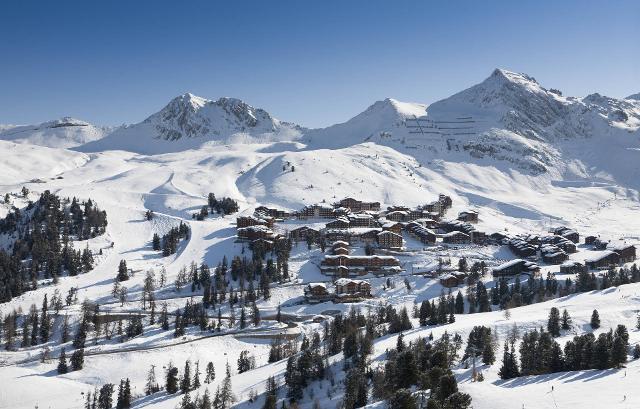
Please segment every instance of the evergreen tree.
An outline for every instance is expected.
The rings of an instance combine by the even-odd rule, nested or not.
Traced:
[[[552,307],[549,314],[548,322],[547,327],[547,331],[554,337],[560,336],[560,315],[559,311],[556,307]]]
[[[191,390],[191,379],[190,366],[190,362],[188,359],[186,362],[185,360],[185,365],[183,375],[181,379],[180,386],[180,390],[184,393],[185,393]]]
[[[156,233],[154,233],[152,241],[152,247],[154,251],[160,251],[161,249],[161,244],[159,235]]]
[[[592,329],[598,329],[600,326],[600,320],[598,311],[595,309],[594,309],[592,314],[590,324]]]
[[[68,372],[68,368],[66,360],[66,355],[65,350],[66,349],[62,348],[59,358],[59,362],[57,368],[57,372],[60,374],[65,374]]]
[[[122,282],[128,280],[129,278],[128,272],[127,265],[125,260],[121,260],[119,264],[118,271],[118,275],[117,273],[116,279],[118,282]]]
[[[50,326],[51,324],[47,312],[48,306],[46,293],[44,297],[41,313],[40,326],[40,342],[44,343],[48,342],[50,334]]]
[[[99,394],[98,402],[97,403],[98,405],[97,409],[111,409],[113,402],[113,398],[112,398],[114,386],[113,384],[106,384],[101,387]]]
[[[624,325],[618,325],[613,335],[613,341],[611,351],[611,355],[610,359],[612,367],[620,367],[627,362],[628,347],[629,343],[628,342],[629,337],[627,329]]]
[[[499,371],[499,375],[501,379],[510,379],[519,376],[519,371],[515,355],[515,349],[513,343],[509,349],[509,344],[505,341],[504,347],[503,362],[501,367]]]
[[[455,301],[455,313],[458,314],[464,314],[464,299],[462,294],[461,291],[458,291]]]
[[[145,385],[145,393],[146,395],[150,395],[159,391],[159,386],[156,379],[155,369],[155,365],[152,365],[148,373],[147,377],[147,381]]]
[[[231,370],[228,362],[226,365],[226,372],[225,377],[223,380],[222,385],[220,389],[220,397],[221,409],[229,409],[235,400],[232,390],[231,377]]]
[[[563,311],[561,322],[561,326],[563,330],[569,330],[571,327],[571,318],[567,310],[565,308]]]
[[[170,362],[167,369],[166,373],[165,384],[165,389],[168,394],[175,394],[178,390],[178,369]]]
[[[71,367],[73,371],[81,370],[83,368],[84,360],[84,349],[80,348],[82,349],[78,349],[73,352],[70,359]]]
[[[215,380],[215,368],[213,362],[209,362],[206,368],[205,383],[209,384],[210,383],[214,380]]]

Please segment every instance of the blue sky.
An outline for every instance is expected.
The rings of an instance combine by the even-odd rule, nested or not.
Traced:
[[[283,119],[314,127],[345,121],[377,100],[392,96],[400,100],[431,103],[483,80],[496,66],[533,75],[543,86],[561,89],[565,95],[585,95],[594,91],[619,98],[640,91],[640,4],[637,0],[596,2],[586,1],[282,1],[112,1],[4,1],[0,6],[0,123],[35,123],[67,115],[97,123],[113,125],[137,122],[163,107],[172,97],[187,92],[213,99],[223,96],[238,97]]]

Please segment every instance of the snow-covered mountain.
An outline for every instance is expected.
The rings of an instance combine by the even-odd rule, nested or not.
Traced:
[[[636,94],[629,95],[626,99],[631,100],[633,100],[640,101],[640,93],[636,93]]]
[[[49,121],[36,125],[0,125],[0,140],[5,140],[20,143],[26,143],[48,147],[63,148],[70,148],[85,144],[92,141],[100,139],[110,132],[113,128],[103,127],[99,127],[84,121],[69,117],[65,117],[55,120]]]
[[[392,147],[422,160],[439,159],[458,162],[468,162],[499,167],[506,171],[512,168],[533,175],[548,173],[554,178],[616,181],[635,186],[637,174],[636,166],[639,150],[640,106],[632,100],[610,98],[595,93],[582,98],[562,96],[561,91],[545,88],[530,76],[497,68],[485,81],[429,106],[403,103],[389,99],[375,103],[365,111],[347,122],[307,133],[305,140],[312,147],[344,147],[368,141]],[[615,157],[623,160],[611,161]]]
[[[304,129],[296,125],[276,119],[263,109],[255,108],[238,99],[226,97],[213,101],[187,93],[174,98],[161,110],[139,123],[125,127],[114,132],[102,140],[87,144],[78,149],[87,152],[109,150],[126,150],[139,153],[150,154],[173,152],[196,148],[207,142],[230,142],[294,140],[300,136]]]

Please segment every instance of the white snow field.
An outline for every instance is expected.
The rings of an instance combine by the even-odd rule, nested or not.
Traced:
[[[480,211],[479,231],[545,234],[551,227],[565,225],[581,233],[634,244],[640,243],[640,99],[617,100],[595,94],[582,98],[565,97],[546,89],[527,76],[497,69],[486,81],[431,106],[387,100],[377,102],[348,122],[315,131],[275,119],[265,111],[228,97],[213,101],[185,93],[141,123],[107,131],[87,124],[78,128],[95,130],[84,134],[2,126],[0,146],[0,198],[10,192],[11,204],[0,203],[0,216],[5,216],[12,206],[23,207],[47,189],[63,197],[92,198],[108,215],[106,235],[75,244],[75,248],[90,247],[98,261],[93,271],[73,277],[62,276],[57,285],[40,279],[38,288],[0,305],[3,316],[18,308],[25,312],[58,289],[64,296],[71,287],[79,288],[78,299],[99,302],[102,312],[138,313],[145,271],[167,269],[167,287],[157,290],[157,299],[168,302],[169,309],[182,308],[192,294],[188,287],[176,293],[172,284],[180,269],[194,262],[214,265],[249,250],[236,240],[235,214],[198,221],[191,218],[205,204],[209,192],[239,200],[240,214],[249,215],[260,204],[292,210],[323,201],[330,203],[346,197],[412,207],[428,203],[442,193],[452,196],[453,206],[446,215],[454,219],[460,210],[472,208]],[[160,383],[169,360],[181,370],[185,360],[199,361],[201,373],[209,360],[216,365],[216,381],[206,386],[212,394],[222,379],[227,360],[233,369],[232,384],[240,408],[261,408],[264,398],[248,402],[251,389],[262,394],[267,376],[283,374],[287,361],[267,364],[270,337],[319,331],[314,315],[333,310],[376,307],[382,301],[406,306],[439,296],[443,288],[436,280],[409,273],[435,264],[439,257],[485,260],[490,266],[515,257],[506,247],[492,246],[425,247],[406,236],[407,250],[398,256],[406,272],[392,279],[397,286],[384,290],[385,278],[368,277],[375,298],[357,304],[303,304],[304,283],[331,280],[319,272],[320,250],[301,243],[293,249],[290,265],[292,282],[272,287],[272,298],[257,302],[264,320],[258,328],[242,331],[227,328],[219,333],[188,331],[184,337],[173,338],[173,331],[161,331],[157,325],[146,327],[144,335],[122,342],[87,339],[85,368],[58,376],[55,358],[43,364],[39,359],[43,345],[0,352],[0,408],[84,408],[84,394],[101,385],[131,378],[135,407],[176,408],[182,397],[160,393],[144,398],[143,390],[148,369],[154,364]],[[570,372],[500,381],[497,374],[503,349],[499,347],[496,364],[482,368],[486,380],[471,383],[469,370],[455,369],[462,391],[471,394],[475,409],[640,408],[640,363],[631,360],[626,369]],[[640,303],[640,283],[616,287],[512,309],[509,321],[501,311],[456,316],[456,323],[436,327],[418,328],[405,333],[406,338],[458,332],[465,338],[475,324],[493,327],[503,339],[515,322],[521,330],[545,326],[550,307],[567,308],[574,321],[573,331],[559,338],[559,343],[591,330],[588,324],[593,309],[598,309],[603,324],[596,334],[622,323],[630,329],[630,345],[640,343],[640,332],[635,329]],[[163,257],[150,247],[153,233],[162,234],[182,222],[188,224],[192,233],[173,256]],[[110,294],[121,259],[137,274],[126,282],[129,298],[123,305]],[[234,365],[242,349],[256,355],[257,368],[237,375]],[[396,346],[396,335],[376,339],[373,360],[383,360],[386,349]],[[326,384],[313,386],[322,408],[335,408],[341,396],[326,397]],[[297,322],[292,327],[276,322],[273,318],[278,305]],[[288,229],[293,225],[323,223],[327,220],[278,222],[277,228]],[[75,323],[81,314],[78,304],[63,310]],[[60,349],[57,336],[46,345],[56,357]],[[572,259],[583,260],[592,253],[581,246]],[[145,210],[154,210],[155,219],[145,221]],[[23,186],[31,191],[27,199],[18,195]],[[558,271],[557,266],[542,265],[543,272]],[[311,409],[313,401],[308,398],[300,406]],[[409,279],[411,292],[402,282]]]

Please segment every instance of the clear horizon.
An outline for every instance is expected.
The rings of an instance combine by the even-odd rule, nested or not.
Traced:
[[[237,4],[149,2],[94,4],[71,1],[62,3],[36,2],[3,4],[0,8],[0,33],[6,41],[0,43],[0,53],[5,57],[0,67],[0,124],[35,124],[67,115],[99,125],[115,125],[140,122],[178,95],[188,92],[213,100],[224,96],[239,98],[253,106],[263,108],[277,118],[313,128],[346,121],[376,101],[389,97],[408,102],[432,103],[485,80],[495,67],[527,73],[547,88],[559,88],[565,95],[582,96],[596,92],[619,99],[640,91],[640,3],[628,0],[605,3],[569,1],[558,4],[549,0],[522,5],[499,1],[489,4],[461,1],[444,4],[429,2],[330,2],[316,3],[280,2],[275,5],[258,2]]]

